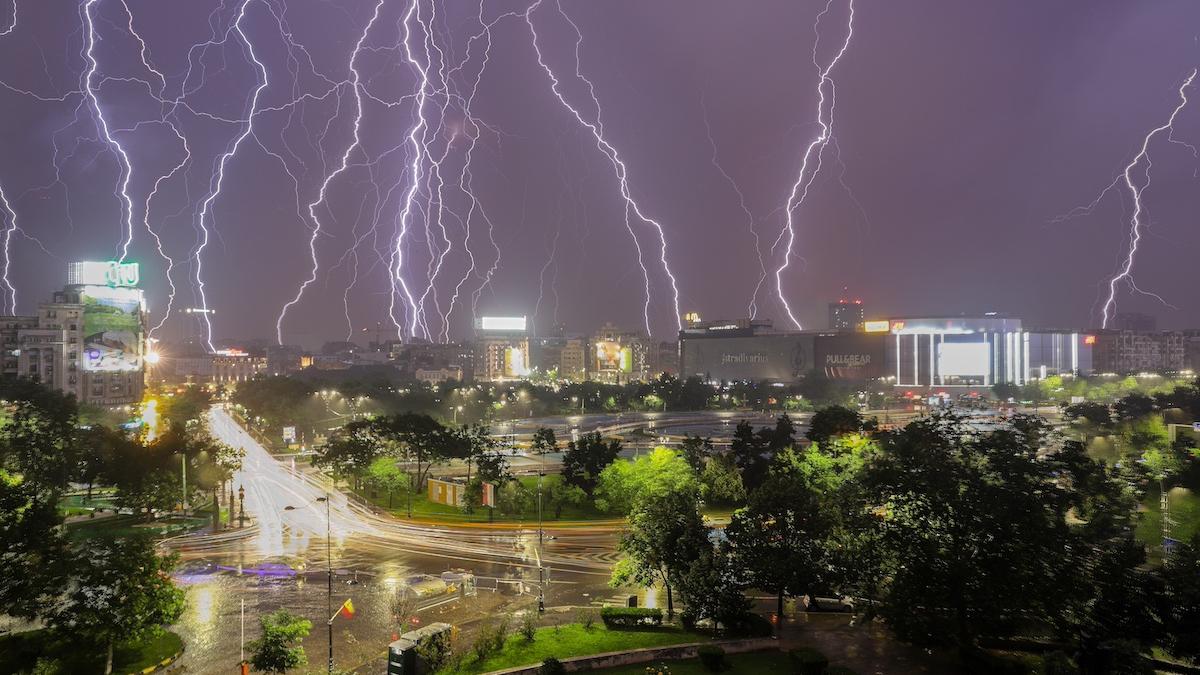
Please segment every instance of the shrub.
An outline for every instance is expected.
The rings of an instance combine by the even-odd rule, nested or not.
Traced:
[[[557,659],[553,657],[549,657],[543,661],[538,670],[539,675],[563,675],[567,672],[563,664]]]
[[[841,666],[831,666],[824,672],[828,675],[858,675],[857,672],[847,667]]]
[[[607,628],[631,628],[651,626],[658,626],[662,625],[663,613],[659,608],[606,607],[601,610],[601,618]]]
[[[526,643],[532,643],[535,637],[537,625],[537,621],[536,614],[531,611],[527,611],[522,617],[518,632]]]
[[[453,645],[453,631],[448,631],[431,636],[419,643],[416,648],[417,655],[431,672],[435,672],[443,668],[449,662]]]
[[[806,647],[794,649],[789,652],[795,671],[798,675],[825,675],[829,664],[828,658],[818,650]]]
[[[595,612],[590,609],[585,608],[579,610],[576,615],[576,621],[586,630],[590,630],[594,627],[596,618]]]
[[[1046,675],[1075,675],[1079,672],[1078,668],[1066,653],[1059,651],[1055,651],[1045,654],[1043,658],[1042,672]]]
[[[472,646],[472,650],[475,654],[478,661],[483,661],[492,654],[503,649],[508,633],[509,625],[507,619],[503,619],[499,623],[483,625]]]
[[[705,668],[711,672],[718,672],[726,667],[724,648],[716,645],[702,645],[697,649],[699,659]]]
[[[729,623],[726,627],[728,635],[738,637],[768,637],[774,634],[774,626],[769,619],[758,614],[747,612],[736,620]]]

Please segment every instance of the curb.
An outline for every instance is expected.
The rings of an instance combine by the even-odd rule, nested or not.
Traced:
[[[163,669],[169,666],[179,659],[183,655],[184,649],[181,649],[180,651],[156,664],[130,674],[128,675],[148,675]]]

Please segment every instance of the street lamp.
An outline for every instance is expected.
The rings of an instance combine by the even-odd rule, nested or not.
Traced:
[[[334,668],[333,635],[332,625],[333,621],[332,604],[332,577],[331,554],[331,527],[330,510],[328,494],[324,496],[316,498],[315,502],[325,502],[327,531],[326,536],[327,592],[327,612],[331,616],[327,622],[328,632],[328,673],[332,673]],[[288,504],[283,510],[287,511],[293,511],[297,508]]]

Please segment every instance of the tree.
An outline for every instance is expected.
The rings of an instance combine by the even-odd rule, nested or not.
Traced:
[[[176,621],[184,609],[184,592],[176,586],[168,574],[177,561],[177,556],[159,556],[148,539],[139,537],[92,542],[73,562],[73,582],[70,590],[53,611],[49,622],[54,629],[106,649],[106,675],[112,672],[113,647],[117,642],[146,640],[160,634],[165,626]]]
[[[1165,637],[1164,645],[1172,655],[1182,659],[1200,660],[1200,532],[1188,542],[1180,544],[1168,557],[1162,569],[1162,576],[1165,588],[1164,597],[1163,625]]]
[[[817,411],[810,420],[809,429],[806,433],[806,438],[815,443],[824,444],[836,437],[851,434],[858,434],[868,430],[874,430],[876,426],[873,420],[866,422],[858,411],[842,406],[827,406]]]
[[[713,456],[714,450],[711,438],[703,438],[699,436],[686,435],[681,444],[681,452],[688,464],[698,473],[703,470],[707,459]]]
[[[28,486],[0,471],[0,563],[4,569],[0,576],[0,604],[5,613],[30,620],[43,616],[67,584],[70,557],[68,544],[62,532],[62,518],[59,514],[56,503],[38,494]]]
[[[565,506],[580,506],[587,502],[587,495],[580,487],[566,483],[561,476],[547,476],[542,491],[549,506],[554,510],[554,517],[557,521],[560,517]]]
[[[1064,410],[1064,416],[1073,421],[1083,420],[1099,429],[1108,428],[1112,425],[1111,413],[1107,405],[1092,401],[1086,401],[1067,406]]]
[[[746,498],[746,492],[741,476],[733,462],[733,458],[727,454],[710,456],[704,463],[699,479],[701,494],[707,503],[726,505],[741,504]]]
[[[1127,422],[1137,420],[1151,415],[1156,409],[1154,398],[1138,392],[1133,392],[1117,400],[1113,406],[1113,411],[1117,420]]]
[[[699,512],[699,506],[694,494],[671,492],[657,499],[643,501],[629,517],[629,526],[618,547],[623,556],[616,566],[610,583],[615,586],[634,584],[645,586],[661,583],[667,592],[668,617],[674,614],[673,588],[703,551],[711,548],[708,538],[708,531]]]
[[[628,513],[647,501],[657,499],[669,493],[685,493],[693,499],[698,498],[699,486],[695,474],[685,460],[676,451],[660,447],[632,461],[615,461],[601,472],[594,494],[597,507],[604,511],[616,513]]]
[[[455,431],[448,429],[427,414],[402,413],[396,415],[374,418],[368,422],[373,434],[393,447],[398,454],[417,464],[414,476],[414,485],[417,491],[422,490],[428,473],[434,465],[444,462],[462,450],[463,437]]]
[[[730,453],[736,466],[741,473],[743,483],[747,489],[753,489],[760,485],[766,475],[769,459],[763,437],[755,433],[754,429],[746,420],[739,422],[732,437]]]
[[[0,421],[0,470],[18,477],[27,490],[55,502],[78,472],[77,407],[73,397],[26,379],[0,379],[0,401],[5,401],[4,414]]]
[[[548,427],[540,427],[534,431],[532,439],[531,446],[536,454],[542,455],[557,451],[557,440],[553,429]]]
[[[597,431],[579,436],[578,440],[571,440],[564,455],[562,475],[568,484],[580,487],[589,497],[593,495],[600,473],[617,459],[621,451],[621,443],[616,439],[605,441]]]
[[[211,404],[211,394],[205,389],[198,386],[189,386],[179,393],[161,398],[158,404],[158,412],[160,420],[164,423],[185,425],[190,421],[197,420],[203,416]]]
[[[370,466],[364,481],[372,488],[386,492],[388,496],[388,508],[393,507],[394,495],[397,491],[406,491],[409,487],[409,480],[407,474],[398,467],[394,457],[384,456],[376,459]]]
[[[303,646],[299,643],[310,633],[312,626],[311,621],[293,614],[285,609],[281,609],[259,618],[263,636],[251,643],[252,655],[250,661],[253,670],[259,672],[280,673],[305,665],[307,661]]]
[[[694,621],[707,619],[726,627],[733,625],[748,612],[751,604],[743,592],[743,584],[737,567],[728,551],[721,547],[711,546],[700,551],[699,555],[688,567],[686,573],[679,579],[679,594],[686,607],[685,615]]]
[[[1057,484],[1053,463],[1039,460],[1040,444],[1029,434],[1012,427],[981,433],[948,412],[911,423],[901,431],[883,436],[881,453],[863,469],[863,480],[872,501],[882,513],[878,543],[884,556],[887,582],[883,590],[881,613],[901,637],[921,644],[952,643],[969,648],[980,635],[1002,636],[1011,633],[1020,621],[1047,615],[1049,602],[1056,596],[1053,579],[1063,560],[1068,533],[1065,517],[1070,500]]]
[[[819,496],[795,465],[795,453],[790,451],[775,458],[769,478],[758,488],[750,493],[748,506],[734,513],[726,531],[735,564],[750,585],[774,593],[777,599],[778,616],[782,617],[785,596],[813,593],[822,581],[825,567],[824,541],[831,528],[831,522],[821,506]]]
[[[414,620],[418,605],[418,597],[416,593],[411,591],[407,585],[399,585],[393,592],[389,599],[389,611],[397,632],[392,639],[398,639],[400,634],[407,632],[410,623]]]
[[[1145,547],[1130,535],[1105,542],[1103,546],[1088,547],[1084,554],[1074,557],[1070,572],[1074,577],[1058,585],[1060,596],[1067,601],[1059,617],[1060,632],[1079,647],[1078,661],[1082,671],[1090,673],[1146,672],[1144,655],[1159,640],[1163,632],[1157,611],[1162,603],[1160,585],[1156,576],[1144,568],[1146,560]]]
[[[351,421],[333,434],[327,443],[316,451],[312,461],[313,465],[321,469],[330,471],[336,476],[343,478],[352,478],[356,488],[374,462],[386,453],[378,433],[378,425],[373,421],[367,420]]]

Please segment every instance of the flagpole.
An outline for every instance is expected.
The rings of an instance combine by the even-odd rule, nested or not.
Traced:
[[[327,551],[327,611],[331,611],[331,616],[328,622],[328,673],[332,675],[334,667],[333,634],[333,618],[331,610],[332,604],[332,571],[331,548],[331,534],[330,503],[329,494],[325,493],[325,498],[327,529],[326,545]]]

